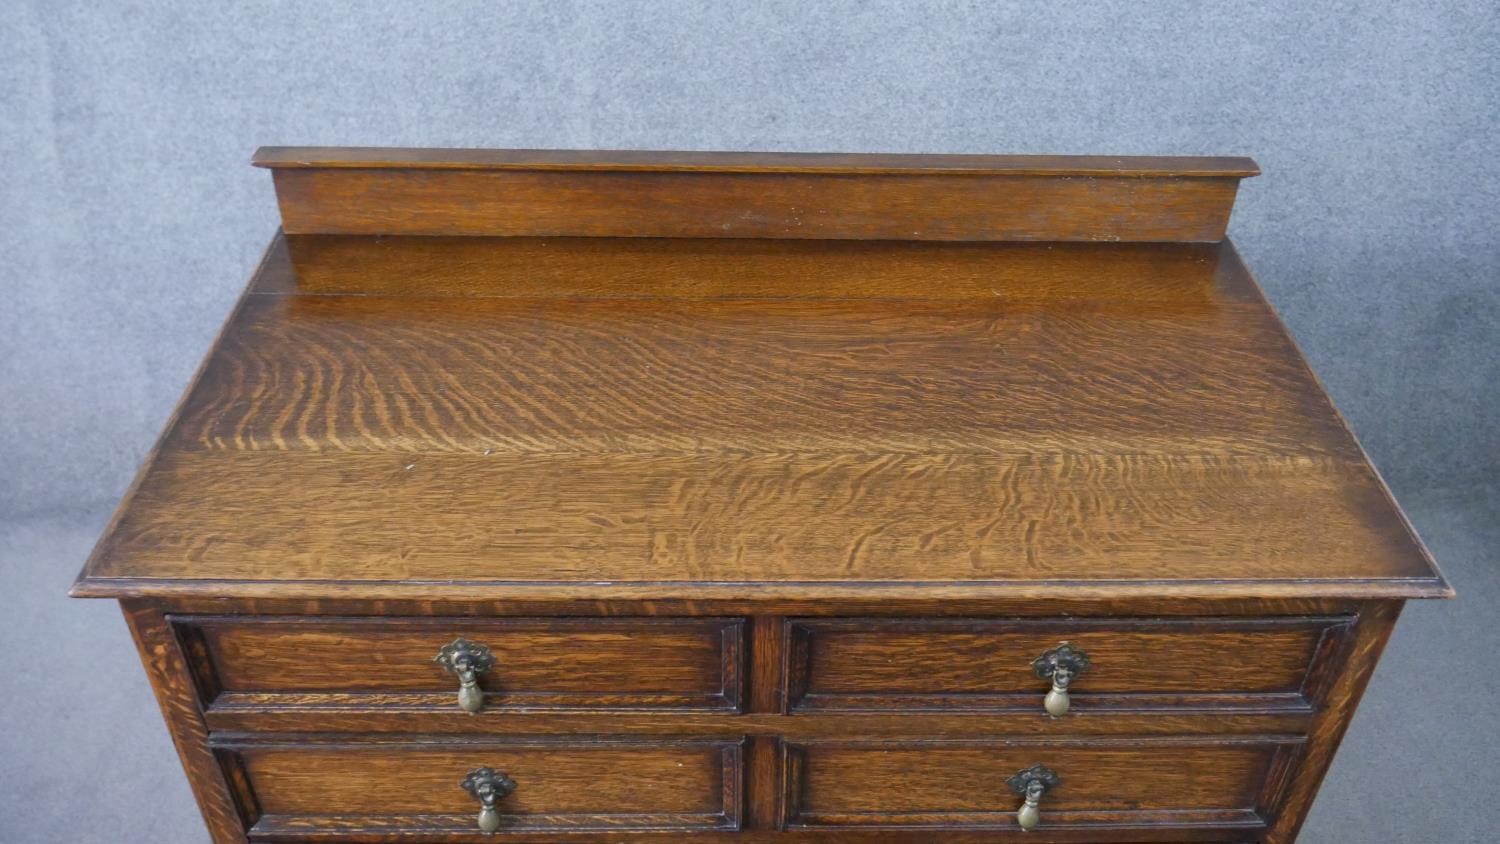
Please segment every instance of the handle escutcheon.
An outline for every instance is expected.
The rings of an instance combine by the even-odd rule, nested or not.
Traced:
[[[1052,686],[1044,699],[1044,709],[1051,718],[1059,718],[1066,714],[1070,707],[1069,687],[1075,678],[1089,669],[1090,663],[1086,654],[1067,643],[1062,643],[1057,647],[1049,650],[1033,661],[1032,665],[1037,677],[1052,680]]]
[[[1014,793],[1024,798],[1024,802],[1017,814],[1017,822],[1024,831],[1028,831],[1039,825],[1041,819],[1039,805],[1040,800],[1044,794],[1060,785],[1061,781],[1059,776],[1055,771],[1038,764],[1017,773],[1006,781]]]
[[[480,802],[481,808],[478,818],[478,827],[484,834],[491,834],[497,831],[500,825],[500,815],[495,803],[514,792],[518,785],[503,772],[498,772],[488,767],[481,767],[468,773],[460,785],[473,797]]]
[[[484,694],[478,683],[478,677],[494,666],[495,659],[489,648],[460,637],[441,648],[434,660],[459,679],[458,701],[461,708],[470,714],[476,714],[483,709]]]

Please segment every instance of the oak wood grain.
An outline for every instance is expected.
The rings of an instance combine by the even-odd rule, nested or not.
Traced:
[[[279,169],[274,176],[284,229],[290,234],[655,237],[708,238],[880,239],[948,241],[1158,241],[1213,242],[1223,240],[1237,189],[1238,178],[1103,176],[1058,177],[994,175],[877,175],[861,178],[791,173],[740,173],[396,170],[392,169]]]
[[[468,772],[484,765],[505,773],[517,784],[514,793],[499,801],[503,829],[523,830],[735,829],[740,825],[742,782],[741,741],[677,739],[643,740],[519,738],[265,737],[226,735],[214,737],[213,745],[227,763],[243,767],[259,813],[249,835],[339,830],[351,835],[395,831],[477,833],[478,803],[458,785]]]
[[[927,454],[1040,452],[1145,453],[1358,457],[1312,381],[1306,378],[1274,319],[1256,307],[1206,303],[1130,303],[1015,306],[1005,302],[779,301],[540,301],[256,296],[233,325],[168,444],[179,450],[554,453],[838,452]]]
[[[168,622],[158,608],[139,602],[123,602],[122,607],[127,624],[133,637],[207,829],[215,844],[227,844],[242,841],[245,821],[228,778],[216,762],[208,746],[208,732],[202,716],[202,704],[185,658]]]
[[[609,455],[384,455],[227,451],[164,455],[136,495],[135,506],[102,547],[93,575],[288,583],[302,581],[336,595],[328,583],[365,584],[364,597],[393,596],[415,585],[452,595],[597,581],[592,596],[619,595],[628,583],[656,585],[664,598],[721,582],[725,596],[753,582],[812,589],[827,585],[970,583],[993,585],[1141,582],[1160,594],[1164,583],[1194,581],[1223,594],[1276,580],[1305,594],[1337,592],[1340,580],[1422,579],[1428,570],[1406,548],[1400,525],[1384,522],[1372,479],[1355,467],[1324,461],[1130,457],[770,455],[722,456],[710,462],[689,454],[631,458]],[[264,511],[253,519],[224,519],[275,489],[296,490],[298,509]]]
[[[72,591],[121,599],[214,841],[486,842],[459,777],[482,764],[504,768],[521,783],[498,840],[764,842],[1293,841],[1404,599],[1452,593],[1224,233],[1238,180],[1258,171],[1248,159],[690,154],[279,148],[257,154],[274,173],[285,224]],[[455,683],[431,662],[437,647],[462,634],[497,652],[478,718],[456,706]],[[1064,639],[1091,654],[1066,718],[1044,718],[1031,659]],[[1037,761],[1059,769],[1065,784],[1043,800],[1043,828],[1023,834],[1004,778]]]
[[[1195,616],[1240,617],[1339,615],[1360,612],[1363,602],[1335,599],[1184,598],[1173,593],[1146,597],[1083,597],[1066,594],[1042,598],[953,596],[915,600],[889,598],[877,589],[857,597],[833,600],[750,597],[666,601],[587,598],[541,600],[506,599],[498,600],[396,600],[362,601],[345,598],[250,598],[215,596],[180,597],[158,603],[167,613],[215,615],[345,616],[489,618],[511,616],[604,617],[723,616],[799,616],[828,617],[849,616],[887,618],[912,616],[935,617],[1134,617],[1138,618]]]
[[[1265,840],[1266,844],[1292,844],[1296,839],[1312,802],[1354,715],[1355,710],[1400,614],[1401,602],[1371,602],[1362,612],[1354,633],[1344,645],[1340,658],[1345,667],[1329,680],[1328,702],[1308,728],[1309,738],[1304,750],[1295,761],[1295,769],[1287,772],[1277,784],[1283,787],[1282,791],[1265,795],[1278,807]]]
[[[512,710],[596,709],[701,709],[737,711],[741,706],[744,672],[743,622],[719,619],[444,619],[241,617],[172,617],[180,635],[202,639],[204,654],[198,670],[217,693],[208,703],[212,708],[309,707],[334,706],[442,711],[455,707],[456,680],[432,660],[439,648],[460,636],[490,649],[496,664],[479,677],[486,717],[507,717]]]
[[[1301,742],[1296,736],[1213,738],[1181,736],[1155,739],[1018,740],[1012,741],[937,740],[922,742],[885,741],[878,743],[811,741],[787,744],[788,826],[995,827],[1016,829],[1014,817],[1022,801],[1005,786],[1006,778],[1038,762],[1058,772],[1063,783],[1042,798],[1043,827],[1104,827],[1168,822],[1181,827],[1237,825],[1252,829],[1263,826],[1256,800],[1277,749]]]
[[[351,294],[442,297],[697,299],[738,298],[980,300],[1037,304],[1074,301],[1156,302],[1206,306],[1217,302],[1256,301],[1255,287],[1229,244],[1118,244],[988,243],[893,241],[806,241],[777,239],[585,238],[293,235],[275,238],[272,259],[257,277],[256,293]]]
[[[779,736],[791,739],[918,739],[935,737],[1052,736],[1058,737],[1305,733],[1314,719],[1309,710],[1270,706],[1260,710],[1180,707],[1149,710],[1087,710],[1059,720],[1045,718],[1036,710],[948,710],[917,712],[800,712],[794,715],[695,711],[587,710],[515,710],[498,717],[471,716],[453,707],[420,712],[407,708],[354,705],[309,707],[292,704],[270,704],[251,707],[210,707],[202,717],[211,730],[228,732],[311,733],[358,731],[364,733],[546,735],[692,736],[726,738],[744,735]]]
[[[1094,709],[1162,709],[1192,707],[1309,709],[1319,703],[1306,687],[1317,659],[1329,657],[1325,638],[1345,636],[1353,617],[1330,618],[1078,620],[881,619],[789,620],[787,650],[787,706],[791,711],[1009,709],[1038,712],[1050,682],[1035,675],[1030,661],[1064,642],[1086,653],[1091,666],[1072,683],[1070,718]]]
[[[1106,157],[840,156],[651,153],[304,149],[262,149],[254,163],[272,168],[285,231],[295,234],[712,237],[950,240],[1221,241],[1240,178],[1259,172],[1248,159],[1111,159]]]
[[[1447,594],[1441,579],[1233,253],[1217,252],[1213,272],[1174,276],[1191,294],[1138,301],[1113,291],[1047,301],[575,299],[251,296],[225,336],[129,509],[99,547],[80,594],[164,594],[197,576],[232,582],[248,598],[262,577],[292,584],[302,597],[440,596],[438,583],[560,589],[554,597],[686,598],[743,583],[774,590],[788,583],[849,584],[1168,584],[1199,596],[1385,596]],[[221,517],[293,489],[299,504],[248,521]],[[609,582],[603,591],[565,592],[572,578]]]

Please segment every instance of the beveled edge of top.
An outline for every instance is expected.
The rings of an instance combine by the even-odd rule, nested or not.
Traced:
[[[1239,156],[1144,156],[928,154],[607,150],[450,149],[444,148],[262,146],[253,154],[252,165],[272,169],[322,169],[542,170],[549,171],[755,173],[797,173],[835,175],[974,175],[1116,177],[1181,177],[1242,178],[1260,175],[1260,168],[1251,158]]]
[[[1439,573],[1429,577],[1378,579],[1174,581],[1166,580],[906,582],[872,581],[784,581],[780,582],[670,581],[583,582],[569,581],[337,581],[310,579],[263,581],[93,576],[85,568],[68,592],[71,598],[195,598],[333,600],[534,600],[799,600],[808,601],[867,600],[1138,600],[1161,599],[1206,600],[1379,600],[1446,599],[1454,597],[1454,590]]]

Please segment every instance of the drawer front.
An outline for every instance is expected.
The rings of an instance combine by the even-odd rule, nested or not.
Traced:
[[[739,711],[742,696],[744,623],[736,619],[647,619],[625,618],[453,619],[263,617],[174,617],[172,621],[193,663],[204,701],[213,709],[280,707],[339,707],[447,711],[458,708],[459,680],[434,659],[441,649],[459,637],[486,648],[493,655],[493,665],[477,675],[484,713],[528,710],[619,709],[677,709]]]
[[[242,736],[211,740],[231,784],[235,782],[253,841],[356,839],[379,836],[415,840],[494,840],[479,830],[480,802],[461,785],[471,772],[484,767],[509,779],[514,790],[495,801],[501,838],[507,833],[654,830],[731,830],[740,828],[743,785],[741,740],[556,741],[516,739],[434,740],[350,738],[268,739]]]
[[[1087,655],[1088,667],[1070,684],[1071,712],[1199,708],[1309,710],[1320,698],[1334,668],[1338,647],[1352,627],[1352,617],[1247,619],[886,619],[788,620],[785,691],[788,711],[845,710],[1042,710],[1042,701],[1052,683],[1035,672],[1033,660],[1064,643]]]
[[[1037,801],[1041,822],[1034,832],[1083,835],[1069,840],[1146,840],[1130,837],[1130,830],[1180,833],[1195,840],[1241,840],[1264,828],[1264,812],[1274,801],[1281,777],[1302,742],[1298,736],[1196,737],[1149,739],[1025,740],[943,740],[875,743],[867,742],[811,741],[784,745],[784,825],[789,828],[904,828],[1021,830],[1016,816],[1025,799],[1011,790],[1008,779],[1039,764],[1054,772],[1060,780]]]

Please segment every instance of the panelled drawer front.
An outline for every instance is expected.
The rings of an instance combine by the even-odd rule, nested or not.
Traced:
[[[458,680],[433,660],[439,649],[461,636],[492,651],[495,664],[478,676],[485,713],[525,710],[670,709],[738,711],[742,700],[744,623],[739,619],[554,618],[462,619],[268,617],[177,617],[171,619],[193,663],[204,701],[212,709],[275,707],[339,707],[455,711]]]
[[[1072,713],[1096,709],[1129,710],[1208,708],[1307,710],[1320,699],[1338,648],[1352,625],[1352,617],[1291,617],[1250,619],[1209,618],[1137,619],[789,619],[784,700],[789,711],[1040,710],[1050,683],[1036,674],[1031,661],[1064,642],[1086,653],[1091,665],[1071,683]]]
[[[597,831],[739,829],[743,784],[742,740],[666,739],[647,741],[514,739],[382,739],[370,738],[217,736],[211,741],[231,783],[235,783],[253,841],[390,838],[405,840],[481,841],[516,833]],[[504,774],[514,783],[514,791],[495,802],[501,823],[497,835],[483,835],[476,824],[481,804],[460,785],[468,773],[482,766]]]
[[[1016,817],[1024,799],[1011,791],[1006,780],[1038,763],[1054,771],[1061,781],[1039,800],[1041,823],[1032,834],[1070,833],[1085,835],[1067,840],[1147,840],[1129,837],[1129,830],[1196,830],[1193,840],[1240,840],[1264,827],[1263,809],[1274,802],[1281,776],[1303,740],[1294,736],[1247,737],[1094,738],[1070,740],[985,739],[872,742],[812,741],[784,745],[784,825],[789,828],[904,828],[1021,830]]]

